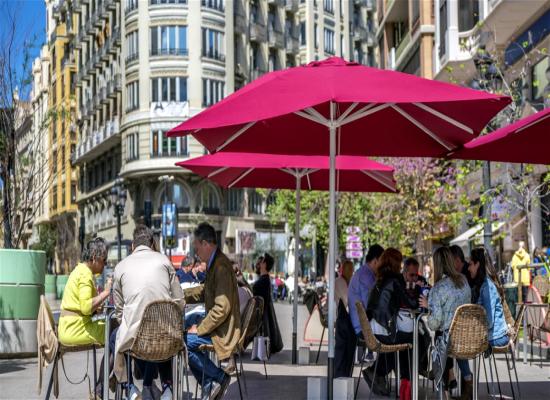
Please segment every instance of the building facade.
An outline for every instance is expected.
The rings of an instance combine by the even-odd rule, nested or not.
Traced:
[[[546,0],[534,0],[527,3],[517,0],[493,0],[469,1],[433,0],[433,9],[436,29],[433,52],[433,78],[480,89],[478,82],[480,78],[474,60],[481,56],[490,58],[496,67],[502,82],[496,90],[514,97],[517,117],[524,117],[550,105],[550,68],[548,52],[550,45],[550,2]],[[504,262],[509,261],[520,240],[529,243],[529,252],[535,247],[550,246],[550,198],[548,189],[543,188],[540,192],[544,197],[535,196],[529,211],[524,207],[516,207],[504,204],[498,197],[492,202],[492,212],[503,224],[497,223],[492,226],[499,229],[494,233],[501,237],[497,245]],[[505,194],[516,203],[522,202],[512,185],[511,178],[525,176],[522,165],[491,163],[491,183],[493,187],[500,185],[506,189]],[[533,190],[542,183],[548,171],[547,167],[537,166],[529,174],[529,185]],[[468,186],[478,188],[469,194],[470,198],[475,204],[483,190],[481,171],[470,176]],[[472,244],[480,241],[480,234],[476,240],[474,230],[470,230],[473,236],[464,238]],[[504,119],[502,123],[510,122]]]
[[[391,69],[417,75],[429,79],[433,78],[432,67],[432,57],[435,28],[433,14],[433,0],[378,0],[377,13],[378,28],[376,36],[379,59],[379,67],[385,69]]]
[[[284,224],[271,224],[265,215],[268,200],[254,190],[222,189],[175,165],[178,160],[205,155],[205,149],[191,137],[169,138],[164,134],[178,124],[267,72],[303,64],[335,55],[376,66],[376,8],[373,0],[95,0],[57,0],[54,6],[55,36],[60,42],[50,42],[52,61],[64,59],[64,50],[69,50],[70,72],[68,93],[74,96],[74,121],[66,132],[76,137],[71,153],[73,171],[78,170],[76,199],[80,241],[99,234],[113,243],[116,239],[116,218],[109,194],[117,176],[123,177],[128,196],[122,220],[123,239],[130,239],[135,223],[146,223],[160,230],[163,202],[174,202],[178,210],[178,246],[172,251],[180,257],[190,251],[190,232],[199,221],[207,220],[215,226],[225,251],[230,254],[243,253],[241,237],[254,234],[258,243],[284,243]],[[61,187],[57,186],[57,204],[51,204],[51,212],[59,208]],[[64,71],[60,62],[55,81],[59,82]],[[51,104],[60,97],[54,95]]]

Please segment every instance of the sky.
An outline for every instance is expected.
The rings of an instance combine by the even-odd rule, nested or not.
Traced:
[[[16,68],[17,74],[21,74],[23,70],[23,62],[24,58],[22,49],[25,42],[33,42],[29,47],[30,62],[39,55],[41,46],[46,42],[45,33],[46,17],[45,4],[44,0],[0,0],[0,45],[5,48],[6,39],[11,32],[10,16],[14,18],[16,27],[15,30],[15,42],[18,50],[14,51],[15,59],[12,63]]]

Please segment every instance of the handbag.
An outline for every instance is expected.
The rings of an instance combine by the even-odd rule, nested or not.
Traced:
[[[432,369],[434,372],[434,379],[435,387],[438,388],[441,381],[443,377],[447,360],[447,356],[450,343],[449,331],[446,330],[440,334],[442,335],[437,336],[435,340],[435,345],[434,349],[432,353]]]
[[[251,357],[251,361],[267,361],[269,358],[269,341],[270,343],[269,337],[261,336],[255,336],[253,342]]]
[[[409,312],[402,310],[401,309],[398,313],[397,318],[397,330],[402,332],[409,333],[413,333],[414,321]]]

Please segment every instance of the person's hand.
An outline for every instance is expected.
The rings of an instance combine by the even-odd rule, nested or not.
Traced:
[[[419,298],[419,306],[424,308],[428,308],[428,300],[426,296],[421,295]]]
[[[107,278],[104,288],[104,291],[108,293],[110,293],[112,286],[112,277],[108,277],[110,278]]]
[[[419,280],[418,279],[415,283],[415,285],[421,288],[423,288],[425,285],[423,281]]]
[[[197,325],[196,324],[192,325],[188,330],[187,333],[190,334],[197,334]]]

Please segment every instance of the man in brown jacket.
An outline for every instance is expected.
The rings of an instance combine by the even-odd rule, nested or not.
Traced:
[[[216,234],[214,228],[206,223],[202,223],[195,229],[193,244],[196,255],[207,264],[206,279],[204,285],[189,289],[184,291],[186,302],[191,303],[204,302],[206,311],[204,319],[197,325],[192,325],[187,334],[187,342],[190,368],[195,377],[202,387],[203,399],[221,399],[226,391],[231,379],[229,375],[219,368],[203,353],[199,350],[199,346],[205,344],[213,344],[217,357],[222,361],[230,358],[240,336],[240,318],[238,289],[235,275],[230,261],[217,246]],[[204,382],[201,378],[204,367]]]

